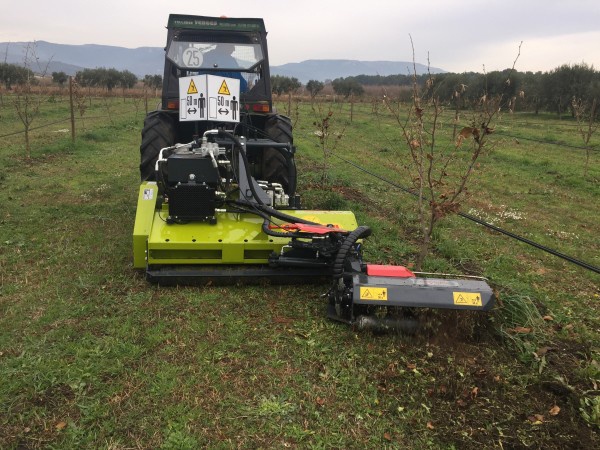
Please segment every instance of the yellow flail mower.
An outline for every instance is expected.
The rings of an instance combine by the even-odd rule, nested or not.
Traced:
[[[402,266],[376,265],[365,263],[362,258],[362,245],[372,230],[359,224],[351,211],[320,211],[303,209],[296,191],[296,170],[291,120],[273,112],[265,28],[262,19],[242,19],[173,15],[169,18],[161,108],[147,115],[142,133],[140,173],[141,177],[133,239],[134,267],[145,270],[148,281],[163,284],[196,284],[268,281],[274,283],[329,282],[327,317],[364,329],[401,330],[413,327],[397,311],[425,308],[461,309],[487,311],[494,305],[493,292],[484,279],[472,277],[452,278],[413,272]]]

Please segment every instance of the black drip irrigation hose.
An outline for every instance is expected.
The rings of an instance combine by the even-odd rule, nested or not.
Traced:
[[[553,145],[566,148],[581,150],[584,150],[599,151],[593,147],[587,147],[577,146],[555,141],[539,140],[520,136],[516,136],[511,134],[500,131],[495,131],[495,134],[512,138],[518,140],[526,140],[537,143],[544,144]]]
[[[29,132],[37,130],[54,125],[61,123],[66,122],[70,120],[68,117],[67,119],[63,119],[49,123],[48,123],[34,127],[29,128]],[[21,134],[25,133],[25,130],[21,130],[14,132],[3,135],[0,135],[0,138],[3,138],[19,134]]]
[[[477,223],[495,231],[532,246],[543,251],[551,254],[581,267],[594,272],[600,274],[600,268],[560,252],[501,228],[486,222],[472,215],[460,212],[457,212],[459,216]],[[340,156],[335,153],[331,152],[332,155],[363,172],[368,174],[388,184],[413,196],[418,197],[418,193],[410,189],[393,182],[360,166],[355,163]]]

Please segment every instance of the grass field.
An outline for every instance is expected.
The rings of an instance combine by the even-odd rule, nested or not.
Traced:
[[[31,160],[25,160],[22,134],[2,138],[0,160],[0,448],[416,448],[593,448],[600,445],[600,365],[599,276],[455,216],[443,220],[435,234],[435,245],[425,269],[487,276],[499,295],[498,307],[489,315],[428,311],[423,313],[424,330],[415,337],[359,333],[325,319],[324,286],[183,287],[165,288],[147,284],[142,273],[132,270],[131,237],[137,199],[139,144],[143,113],[128,99],[96,100],[86,115],[105,117],[89,121],[72,144],[66,122],[35,130]],[[600,267],[600,154],[595,150],[587,179],[583,177],[584,154],[580,150],[535,142],[549,139],[577,146],[581,143],[571,121],[516,113],[499,117],[492,152],[484,158],[463,211]],[[320,183],[323,157],[313,123],[318,119],[307,104],[300,104],[293,115],[301,191],[305,206],[354,210],[360,222],[375,229],[366,244],[365,258],[371,262],[409,264],[415,260],[417,247],[414,199],[330,156],[329,184]],[[389,118],[373,116],[370,104],[357,104],[350,124],[348,106],[335,107],[330,129],[343,133],[333,151],[403,186],[408,183],[401,166],[405,158],[397,129]],[[67,102],[59,98],[45,106],[39,125],[68,117]],[[0,112],[0,136],[20,130],[6,94]]]

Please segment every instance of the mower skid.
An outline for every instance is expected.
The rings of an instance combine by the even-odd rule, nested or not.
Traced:
[[[436,278],[404,277],[372,276],[362,273],[353,275],[352,301],[356,305],[364,305],[402,307],[412,307],[487,311],[494,306],[494,295],[492,290],[486,282],[480,279],[454,279]]]
[[[227,265],[213,266],[191,265],[149,267],[146,271],[146,279],[150,282],[162,285],[193,285],[197,286],[246,284],[250,285],[263,284],[314,284],[325,283],[330,280],[331,274],[321,269],[274,268],[261,265]]]

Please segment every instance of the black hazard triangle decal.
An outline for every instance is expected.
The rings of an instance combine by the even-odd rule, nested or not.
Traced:
[[[455,301],[456,304],[466,304],[468,303],[466,299],[461,295],[459,294]]]
[[[228,87],[226,83],[226,80],[223,80],[218,92],[218,94],[223,95],[231,95]]]

